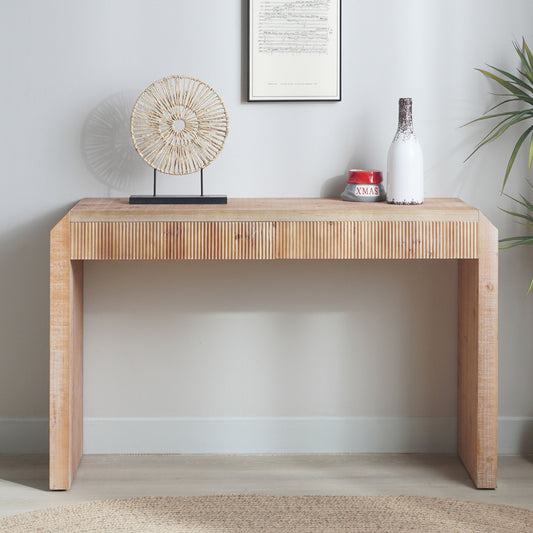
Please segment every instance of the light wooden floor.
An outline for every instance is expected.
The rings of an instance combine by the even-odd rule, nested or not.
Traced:
[[[48,456],[0,455],[0,517],[46,507],[76,503],[90,500],[142,496],[198,495],[232,493],[253,493],[291,495],[418,495],[507,504],[527,508],[533,510],[533,456],[500,456],[498,486],[497,490],[476,490],[458,459],[454,456],[405,454],[383,454],[361,455],[344,455],[213,456],[207,455],[186,456],[170,455],[85,455],[70,492],[48,492]]]

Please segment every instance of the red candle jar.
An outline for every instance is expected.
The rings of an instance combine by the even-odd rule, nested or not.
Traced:
[[[377,184],[382,183],[383,179],[381,171],[371,170],[349,170],[348,175],[347,183],[354,184]]]
[[[373,170],[365,170],[353,169],[348,172],[347,186],[341,196],[342,199],[349,201],[375,202],[384,201],[386,198],[384,188],[382,184],[383,178],[381,171]]]

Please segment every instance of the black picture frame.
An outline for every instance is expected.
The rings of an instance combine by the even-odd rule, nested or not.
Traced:
[[[247,102],[295,102],[326,101],[337,102],[342,100],[341,43],[342,0],[316,0],[312,3],[308,0],[248,0],[248,87]]]

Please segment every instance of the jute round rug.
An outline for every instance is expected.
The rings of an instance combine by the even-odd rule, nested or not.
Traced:
[[[169,532],[186,533],[267,533],[271,532],[302,533],[316,532],[415,533],[495,533],[499,532],[526,533],[533,532],[533,512],[508,506],[474,503],[453,500],[415,497],[283,496],[233,495],[227,496],[149,498],[97,501],[77,505],[53,508],[9,517],[0,521],[0,532],[19,533],[35,532],[44,533],[115,533],[120,532],[165,533]]]

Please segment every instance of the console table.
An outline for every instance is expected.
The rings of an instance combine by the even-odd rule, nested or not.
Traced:
[[[497,469],[497,338],[498,246],[497,231],[479,211],[457,199],[428,199],[421,206],[399,206],[380,203],[352,203],[334,199],[230,199],[227,205],[183,206],[153,205],[129,205],[128,199],[83,199],[51,230],[50,255],[50,489],[55,490],[69,489],[82,455],[83,403],[83,260],[162,260],[407,259],[458,259],[458,454],[477,488],[495,488]]]

